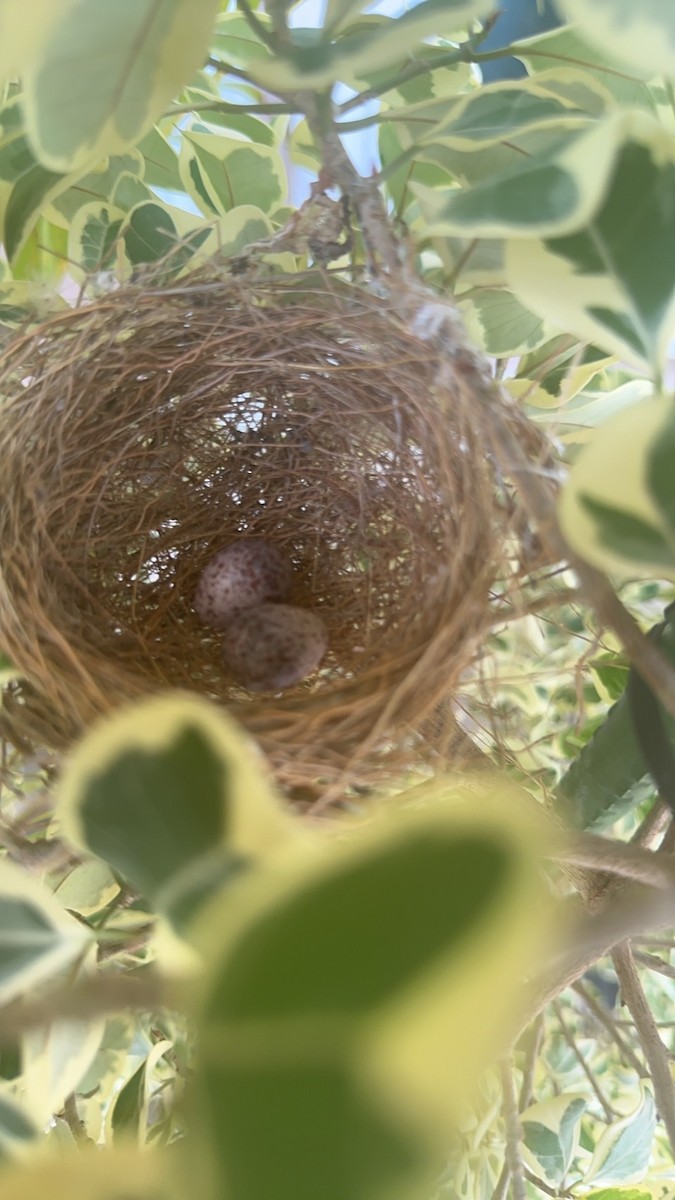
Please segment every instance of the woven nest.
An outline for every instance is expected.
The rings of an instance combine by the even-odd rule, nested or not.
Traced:
[[[5,650],[24,678],[5,692],[3,717],[6,736],[66,747],[92,719],[123,701],[167,687],[192,689],[222,703],[256,736],[283,785],[319,790],[340,780],[358,782],[440,752],[448,733],[448,699],[491,622],[490,594],[504,561],[510,518],[475,412],[461,397],[438,392],[435,353],[365,291],[326,284],[318,291],[295,280],[261,284],[218,279],[208,271],[173,287],[129,285],[93,303],[58,315],[13,341],[0,360],[0,462],[0,625]],[[290,603],[318,611],[328,628],[329,650],[319,672],[280,695],[249,695],[230,676],[220,654],[220,635],[201,624],[191,605],[200,574],[215,552],[240,537],[262,537],[282,548],[295,566]]]

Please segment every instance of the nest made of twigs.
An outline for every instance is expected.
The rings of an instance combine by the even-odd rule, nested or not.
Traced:
[[[400,768],[444,740],[448,722],[438,716],[490,623],[490,589],[503,564],[509,517],[477,412],[465,399],[438,388],[437,353],[364,289],[324,283],[319,290],[297,278],[263,282],[224,279],[211,269],[170,286],[130,284],[90,304],[58,314],[13,341],[0,359],[0,459],[2,463],[0,553],[0,625],[3,648],[26,678],[5,695],[5,730],[56,747],[66,746],[94,717],[131,698],[169,687],[195,690],[223,704],[257,737],[282,783],[313,788],[341,779],[366,780],[388,763]],[[303,683],[278,695],[253,696],[237,685],[221,659],[218,633],[201,624],[191,605],[200,573],[215,552],[243,535],[279,544],[295,566],[290,602],[319,612],[329,631],[329,650],[320,670]]]

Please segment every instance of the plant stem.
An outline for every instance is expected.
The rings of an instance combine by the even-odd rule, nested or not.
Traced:
[[[632,1015],[639,1040],[649,1067],[658,1111],[666,1129],[671,1148],[675,1154],[675,1091],[671,1077],[668,1051],[661,1040],[654,1018],[646,998],[638,975],[630,946],[626,944],[617,948],[612,956],[621,989],[622,998]]]
[[[506,1156],[511,1182],[511,1193],[514,1200],[527,1200],[527,1196],[521,1151],[522,1131],[513,1077],[512,1063],[510,1059],[502,1059],[499,1064],[503,1101],[503,1113],[505,1126]]]

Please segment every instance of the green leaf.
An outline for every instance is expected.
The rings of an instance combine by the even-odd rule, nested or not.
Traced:
[[[532,80],[494,83],[448,103],[447,99],[414,105],[401,114],[401,121],[418,129],[424,140],[445,143],[457,149],[477,151],[485,145],[511,139],[524,130],[552,125],[559,130],[582,128],[605,111],[609,97],[604,90],[593,86],[576,72],[555,70],[543,73]]]
[[[254,205],[268,213],[284,199],[287,187],[284,166],[278,151],[264,145],[248,143],[221,135],[199,133],[191,131],[184,135],[180,158],[181,172],[185,185],[207,215],[225,213],[241,205]]]
[[[168,1169],[161,1155],[148,1153],[127,1146],[113,1151],[107,1148],[86,1146],[75,1153],[64,1153],[62,1146],[54,1153],[33,1154],[31,1162],[10,1167],[3,1166],[2,1179],[2,1200],[34,1200],[41,1196],[49,1196],[56,1200],[119,1200],[123,1196],[125,1200],[168,1200],[172,1190],[162,1175]]]
[[[335,42],[318,42],[313,38],[314,44],[297,44],[286,51],[286,58],[251,64],[250,71],[258,83],[270,90],[291,90],[299,88],[322,88],[339,81],[354,82],[374,71],[393,65],[428,37],[436,37],[454,33],[487,13],[490,8],[490,0],[423,0],[396,19],[361,22],[353,34],[346,28]]]
[[[542,1172],[545,1178],[556,1185],[560,1185],[567,1173],[578,1148],[581,1119],[587,1107],[587,1100],[580,1094],[564,1094],[555,1098],[530,1106],[521,1116],[525,1145],[533,1157],[535,1170]]]
[[[616,117],[613,128],[623,133],[611,162],[601,159],[605,149],[590,135],[600,153],[598,179],[609,166],[602,183],[603,194],[596,198],[592,212],[586,210],[593,197],[579,197],[578,230],[539,241],[513,241],[507,246],[506,267],[513,289],[528,303],[558,325],[658,374],[662,370],[675,325],[675,207],[671,204],[675,188],[675,139],[667,137],[650,117]]]
[[[90,916],[106,906],[119,894],[120,886],[106,865],[100,861],[92,860],[74,866],[59,884],[54,893],[64,908],[86,917]]]
[[[618,103],[626,107],[643,107],[654,111],[656,107],[654,97],[646,83],[654,75],[651,69],[617,70],[615,62],[599,48],[585,40],[576,28],[564,27],[540,34],[510,48],[510,52],[526,65],[530,74],[561,67],[578,69],[590,80],[600,83],[615,99]]]
[[[121,198],[114,195],[121,176],[140,178],[145,167],[140,154],[136,150],[126,154],[111,156],[92,171],[78,177],[52,200],[47,210],[53,219],[69,229],[77,211],[84,205],[92,203],[110,204],[114,198],[115,207],[127,209]]]
[[[0,1001],[5,1002],[50,979],[82,958],[92,939],[86,928],[63,911],[47,889],[6,859],[0,859]]]
[[[130,216],[128,225],[124,233],[125,246],[129,259],[134,265],[158,261],[175,249],[178,241],[178,233],[170,215],[163,206],[156,202],[147,202],[134,209]]]
[[[178,167],[178,158],[175,151],[157,127],[153,126],[137,146],[137,152],[142,156],[144,181],[150,186],[163,189],[181,191],[182,183]]]
[[[637,741],[628,700],[621,690],[617,699],[560,780],[555,793],[558,810],[563,819],[575,827],[602,832],[653,793],[653,785],[647,774],[647,765]],[[675,630],[668,624],[658,636],[658,644],[667,660],[675,665]],[[660,711],[669,741],[675,746],[675,719],[664,710]],[[617,666],[612,681],[612,688],[622,688],[626,681],[626,670]]]
[[[446,1157],[450,1130],[479,1070],[500,1043],[521,969],[532,950],[533,912],[546,919],[530,841],[513,796],[471,795],[440,781],[418,797],[413,790],[391,820],[375,819],[319,852],[290,852],[239,885],[235,905],[225,901],[210,911],[201,942],[210,973],[201,1016],[190,1141],[197,1162],[213,1156],[208,1195],[236,1194],[239,1200],[305,1200],[383,1195],[399,1198],[427,1194]]]
[[[0,1160],[23,1144],[35,1142],[39,1135],[39,1128],[25,1111],[10,1095],[3,1093],[0,1097]]]
[[[61,1110],[68,1096],[75,1091],[97,1055],[105,1028],[104,1019],[81,1020],[62,1020],[28,1031],[23,1040],[24,1071],[22,1077],[22,1094],[28,1110],[38,1126],[42,1128],[48,1125],[53,1114]]]
[[[590,1164],[584,1176],[584,1184],[592,1183],[608,1185],[637,1182],[643,1177],[648,1168],[651,1155],[653,1137],[656,1126],[656,1114],[654,1101],[650,1093],[643,1086],[641,1102],[631,1114],[609,1126],[598,1141]]]
[[[117,152],[139,140],[205,57],[218,6],[217,0],[118,0],[113,4],[100,4],[99,0],[71,0],[24,71],[26,117],[30,135],[41,163],[51,171],[70,171],[81,168],[104,155]]]
[[[498,357],[507,357],[525,352],[539,345],[547,339],[548,333],[542,320],[531,312],[506,290],[490,289],[475,289],[462,295],[458,301],[469,335],[489,354]]]
[[[652,78],[658,75],[675,76],[675,12],[670,4],[663,5],[662,0],[641,0],[639,6],[628,0],[570,0],[559,0],[562,11],[588,41],[606,54]]]
[[[113,209],[106,203],[84,204],[74,216],[69,232],[68,243],[68,256],[72,264],[86,274],[93,274],[111,267],[114,263],[115,250],[124,219],[124,214]]]
[[[63,825],[69,836],[112,866],[159,907],[184,903],[185,893],[193,894],[229,868],[228,864],[248,860],[283,841],[292,825],[276,802],[244,739],[226,717],[204,700],[170,694],[134,705],[104,722],[81,743],[63,777],[60,795]]]
[[[652,397],[621,412],[601,427],[576,460],[562,494],[559,511],[562,530],[571,545],[592,564],[626,578],[637,575],[644,577],[675,578],[675,539],[672,472],[664,471],[663,459],[659,452],[662,439],[670,439],[675,418],[675,406],[669,398]]]
[[[141,1140],[147,1120],[147,1111],[153,1072],[162,1056],[173,1046],[169,1040],[162,1040],[154,1045],[145,1059],[122,1087],[115,1101],[110,1120],[114,1139],[131,1135]]]
[[[260,60],[270,60],[271,56],[268,48],[256,35],[243,15],[237,12],[220,12],[216,18],[215,29],[211,36],[211,45],[216,54],[228,65],[247,71]],[[269,30],[271,27],[269,17],[263,13],[258,13],[258,18],[262,25]]]

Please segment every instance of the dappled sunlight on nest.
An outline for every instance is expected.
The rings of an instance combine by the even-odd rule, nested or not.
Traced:
[[[0,563],[0,622],[5,650],[26,678],[5,695],[4,731],[64,747],[97,715],[128,698],[171,686],[195,690],[224,704],[255,734],[283,785],[313,787],[366,781],[389,764],[394,770],[438,752],[448,739],[447,699],[491,623],[490,590],[495,580],[520,570],[513,557],[514,502],[494,469],[480,425],[480,408],[467,402],[466,389],[448,395],[437,387],[437,353],[365,291],[309,276],[257,282],[222,280],[212,268],[166,288],[148,282],[123,288],[88,306],[56,316],[11,344],[0,361],[0,388],[5,398],[0,434],[3,467]],[[319,612],[328,629],[329,651],[319,672],[278,696],[253,696],[235,685],[220,656],[221,635],[204,627],[191,607],[196,583],[213,554],[240,536],[261,537],[280,546],[295,567],[290,603]]]

